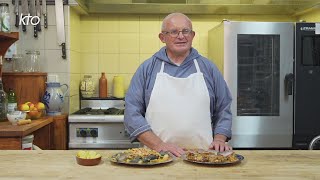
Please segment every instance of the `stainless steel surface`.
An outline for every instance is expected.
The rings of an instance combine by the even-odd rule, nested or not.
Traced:
[[[42,0],[42,13],[44,14],[48,13],[47,12],[46,0]]]
[[[86,148],[91,148],[114,149],[124,149],[136,147],[140,146],[139,142],[131,143],[131,142],[123,124],[124,119],[124,115],[115,115],[118,111],[109,111],[115,114],[95,114],[96,110],[99,110],[100,113],[106,111],[101,111],[101,109],[104,110],[111,108],[124,109],[124,100],[110,100],[88,99],[80,99],[80,105],[81,105],[80,109],[86,111],[78,111],[72,114],[70,114],[68,119],[69,123],[69,149]],[[87,112],[87,108],[89,108],[88,114],[77,114]],[[90,111],[91,107],[94,111]]]
[[[175,0],[171,1],[155,0],[111,0],[107,1],[103,0],[76,0],[79,5],[83,9],[88,13],[125,13],[163,14],[167,14],[173,12],[180,12],[188,14],[205,14],[224,15],[228,14],[235,15],[244,15],[253,14],[260,15],[264,14],[273,15],[294,15],[310,9],[319,9],[319,1],[317,0],[263,0],[230,0],[226,1],[218,0]]]
[[[35,0],[31,0],[29,1],[30,5],[30,10],[29,8],[30,15],[35,16],[36,15],[36,11]]]
[[[132,142],[125,140],[126,141],[116,140],[114,141],[110,140],[108,141],[97,143],[75,143],[73,142],[69,143],[69,149],[106,149],[123,149],[136,148],[140,147],[140,144],[135,142],[134,143],[130,143]]]
[[[113,148],[111,149],[120,148],[127,148],[138,147],[141,145],[138,143],[131,143],[125,130],[124,127],[123,123],[94,123],[89,122],[85,123],[70,123],[69,126],[69,148]],[[81,129],[82,128],[88,129],[93,128],[97,128],[98,132],[98,137],[77,137],[77,130]]]
[[[15,26],[18,27],[19,27],[19,0],[15,0],[14,12],[15,14]]]
[[[36,14],[40,19],[41,22],[41,11],[40,0],[36,0]],[[39,24],[37,26],[37,31],[41,31],[41,24],[39,21]]]
[[[30,0],[30,10],[29,8],[31,16],[37,16],[36,11],[36,9],[35,0]],[[33,29],[34,33],[34,37],[38,37],[37,30],[37,26],[36,25],[32,25],[34,26],[34,31]],[[35,22],[33,22],[31,23],[35,24]],[[30,21],[32,21],[31,19]]]
[[[28,8],[28,0],[21,0],[22,8],[21,6],[22,10],[22,14],[24,15],[27,15],[29,13]]]
[[[47,11],[46,0],[42,0],[42,12],[44,16],[44,27],[47,28]]]
[[[124,116],[122,115],[84,115],[78,115],[70,114],[68,120],[70,123],[81,122],[87,122],[89,121],[91,123],[102,123],[119,122],[123,122],[124,120]]]
[[[65,43],[65,39],[64,22],[64,18],[63,5],[63,1],[61,0],[55,0],[55,8],[56,18],[57,34],[57,40],[59,45],[62,45],[60,44]]]
[[[28,0],[21,0],[22,16],[23,17],[27,16],[29,12],[28,11]],[[21,23],[23,24],[21,24],[23,32],[26,32],[26,24]],[[27,23],[26,21],[25,23]]]
[[[62,47],[62,58],[65,59],[66,59],[66,55],[65,38],[65,32],[64,15],[63,0],[55,0],[55,8],[56,18],[57,36],[57,40],[58,44]]]
[[[232,139],[230,142],[233,147],[238,148],[287,148],[292,147],[293,123],[293,97],[286,95],[284,80],[286,74],[292,73],[293,69],[293,23],[252,22],[231,22],[225,21],[218,27],[209,32],[209,41],[214,40],[222,42],[216,45],[224,48],[221,50],[215,51],[214,55],[209,58],[213,59],[221,67],[226,81],[230,89],[233,99],[231,107],[233,118],[233,123],[232,128],[233,134]],[[274,114],[262,116],[251,115],[251,116],[238,115],[238,88],[238,68],[239,64],[238,53],[238,44],[237,39],[239,35],[245,35],[243,34],[254,35],[280,35],[280,56],[279,93],[279,115]]]

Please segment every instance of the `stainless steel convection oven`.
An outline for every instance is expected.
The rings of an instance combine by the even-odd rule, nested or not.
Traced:
[[[236,148],[291,148],[293,135],[293,87],[292,83],[294,56],[294,24],[283,22],[236,22],[224,21],[217,27],[209,31],[209,48],[208,52],[209,56],[219,68],[222,72],[231,92],[233,99],[232,107],[233,118],[232,135],[231,145]]]

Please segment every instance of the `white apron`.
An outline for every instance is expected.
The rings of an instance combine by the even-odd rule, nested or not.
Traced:
[[[177,78],[169,75],[163,72],[164,68],[164,62],[162,62],[161,70],[157,74],[153,90],[152,91],[148,107],[147,108],[145,117],[152,129],[154,133],[160,137],[160,139],[166,142],[175,144],[183,148],[197,148],[208,149],[213,139],[210,114],[210,99],[203,75],[200,71],[197,61],[195,59],[194,62],[197,72],[188,76],[187,78]]]

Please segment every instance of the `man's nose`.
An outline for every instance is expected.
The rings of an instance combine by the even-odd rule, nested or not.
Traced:
[[[184,38],[185,37],[182,32],[183,31],[179,31],[178,34],[178,38]]]

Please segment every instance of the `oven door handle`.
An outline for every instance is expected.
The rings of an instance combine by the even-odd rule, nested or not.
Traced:
[[[288,95],[292,95],[293,93],[293,89],[294,75],[291,73],[290,73],[286,75],[285,78],[285,86],[287,94]]]

